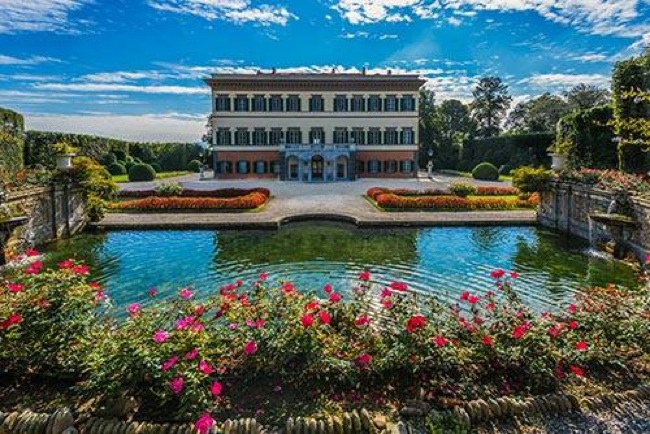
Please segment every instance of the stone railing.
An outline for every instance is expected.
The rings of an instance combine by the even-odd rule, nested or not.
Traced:
[[[587,240],[590,240],[590,215],[606,213],[614,197],[613,193],[598,189],[591,185],[557,182],[551,184],[549,191],[542,193],[538,216],[538,220],[541,225],[574,235]],[[634,218],[637,224],[628,241],[639,254],[650,252],[650,200],[633,196],[632,201]]]

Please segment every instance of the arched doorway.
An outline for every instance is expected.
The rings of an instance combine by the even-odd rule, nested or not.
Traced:
[[[312,180],[323,180],[324,164],[324,160],[322,156],[318,155],[313,155],[311,162],[311,175]]]

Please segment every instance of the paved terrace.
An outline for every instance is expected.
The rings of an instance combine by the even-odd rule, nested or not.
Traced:
[[[530,210],[514,211],[432,212],[423,211],[395,212],[382,212],[373,207],[363,196],[368,188],[375,186],[392,188],[425,189],[446,188],[450,182],[460,180],[478,185],[489,185],[508,186],[507,182],[486,182],[435,174],[433,181],[422,177],[418,179],[362,179],[357,181],[330,183],[304,183],[269,180],[199,180],[197,175],[188,175],[177,179],[185,188],[198,189],[266,187],[271,190],[273,198],[263,210],[258,212],[233,213],[221,212],[181,213],[109,213],[96,227],[110,229],[198,228],[258,228],[263,229],[276,228],[287,222],[311,219],[323,219],[347,221],[362,227],[379,226],[451,226],[474,225],[528,225],[536,223],[536,213]],[[155,182],[123,184],[121,188],[135,190],[150,189],[164,180]]]

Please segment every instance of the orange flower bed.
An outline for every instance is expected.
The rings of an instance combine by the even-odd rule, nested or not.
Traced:
[[[500,187],[484,186],[476,187],[476,196],[503,196],[516,195],[520,194],[519,189],[512,187]]]
[[[539,203],[539,196],[535,194],[526,200],[516,198],[488,197],[494,195],[512,195],[517,189],[495,188],[488,187],[489,194],[485,197],[461,197],[449,194],[443,194],[437,190],[418,192],[409,190],[407,195],[403,190],[393,190],[382,188],[372,188],[367,191],[367,196],[379,206],[388,209],[403,209],[454,210],[505,210],[521,208],[535,208]]]
[[[242,196],[221,198],[209,197],[181,197],[177,196],[165,197],[148,197],[140,199],[126,200],[110,204],[110,209],[121,210],[203,210],[222,209],[226,210],[249,209],[255,209],[265,204],[268,200],[268,196],[259,191],[255,191]]]

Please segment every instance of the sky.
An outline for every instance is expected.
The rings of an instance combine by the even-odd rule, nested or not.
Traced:
[[[517,102],[548,92],[559,93],[579,83],[609,87],[613,63],[639,53],[650,44],[650,0],[158,0],[0,0],[0,105],[25,114],[27,129],[74,132],[143,141],[199,141],[211,107],[209,89],[202,79],[216,72],[253,73],[275,67],[282,72],[357,71],[366,66],[371,72],[419,73],[436,93],[437,101],[454,98],[469,102],[473,86],[481,76],[500,75]]]

